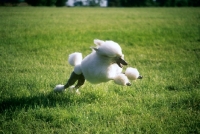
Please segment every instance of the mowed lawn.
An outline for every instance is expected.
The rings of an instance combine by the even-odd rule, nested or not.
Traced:
[[[200,20],[200,8],[71,8],[41,7],[0,7],[0,134],[28,134],[32,133],[37,134],[49,134],[53,133],[64,134],[70,133],[79,134],[126,134],[130,133],[141,134],[171,134],[178,133],[182,134],[195,133],[200,133]],[[52,92],[56,84],[65,84],[74,68],[67,63],[69,53],[80,52],[85,56],[91,52],[90,46],[94,46],[93,41],[96,38],[104,40],[112,40],[118,42],[122,48],[124,55],[129,67],[136,67],[144,78],[142,80],[132,81],[132,86],[128,87],[116,85],[112,81],[96,85],[93,85],[87,82],[79,89],[82,94],[79,95],[70,91],[59,93]]]

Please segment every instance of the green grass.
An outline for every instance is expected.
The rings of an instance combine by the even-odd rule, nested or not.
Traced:
[[[69,8],[25,7],[0,7],[0,120],[0,133],[4,134],[11,133],[19,134],[26,133],[28,134],[33,133],[78,133],[82,134],[87,133],[119,134],[136,133],[168,134],[177,133],[185,134],[190,133],[200,133],[200,42],[200,8]],[[67,91],[63,93],[54,93],[53,89],[56,84],[64,84],[67,80],[73,69],[67,62],[68,55],[76,51],[81,52],[85,56],[91,52],[89,47],[94,45],[92,40],[96,38],[107,40],[114,40],[120,44],[126,59],[131,67],[136,67],[145,78],[132,83],[132,87],[125,87],[116,85],[112,82],[95,85],[86,82],[80,90],[82,94],[78,95]]]

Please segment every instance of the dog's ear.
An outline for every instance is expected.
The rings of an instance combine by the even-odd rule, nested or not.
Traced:
[[[89,47],[93,50],[98,51],[98,48],[96,47]]]
[[[102,46],[100,45],[104,43],[104,41],[98,39],[94,39],[94,44],[98,45],[96,46]]]

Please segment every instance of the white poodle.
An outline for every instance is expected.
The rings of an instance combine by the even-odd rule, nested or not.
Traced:
[[[85,79],[90,82],[96,84],[113,80],[116,84],[123,85],[131,86],[130,80],[142,79],[142,76],[140,76],[138,70],[135,68],[130,68],[130,67],[126,69],[125,73],[122,73],[122,69],[123,65],[127,65],[127,63],[124,59],[124,55],[122,53],[121,47],[116,42],[110,41],[104,41],[96,39],[95,38],[94,43],[95,45],[96,43],[96,47],[92,47],[93,50],[91,54],[87,55],[82,61],[82,54],[77,52],[70,54],[69,57],[68,61],[73,67],[74,65],[74,70],[71,75],[68,81],[65,85],[58,85],[53,89],[56,91],[61,91],[71,86],[77,81],[78,81],[75,87],[73,87],[77,89],[84,84],[85,80]]]

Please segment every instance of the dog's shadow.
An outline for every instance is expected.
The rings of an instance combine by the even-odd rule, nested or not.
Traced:
[[[54,91],[47,93],[42,93],[32,96],[16,98],[18,97],[15,97],[3,100],[0,103],[0,113],[3,113],[7,111],[7,110],[12,111],[16,111],[14,110],[33,108],[33,109],[36,107],[55,107],[59,104],[60,105],[65,106],[69,104],[71,105],[72,104],[91,103],[100,97],[92,93],[86,93],[83,95],[78,95],[75,93],[65,92],[61,93],[53,92]]]

